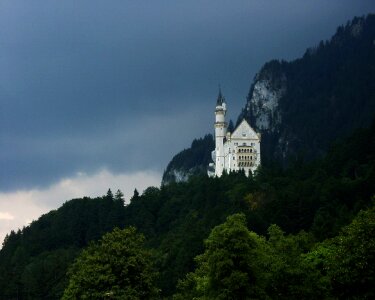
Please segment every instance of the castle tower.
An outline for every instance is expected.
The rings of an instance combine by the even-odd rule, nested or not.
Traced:
[[[221,88],[219,88],[219,94],[217,100],[215,112],[215,143],[216,147],[215,150],[216,154],[215,169],[215,175],[219,177],[222,175],[224,168],[225,163],[224,144],[224,138],[226,135],[227,127],[227,123],[225,122],[226,108],[225,98],[223,97],[221,92]]]

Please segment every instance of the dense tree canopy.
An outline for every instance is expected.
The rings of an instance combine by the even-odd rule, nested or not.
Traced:
[[[301,58],[289,62],[274,60],[266,63],[258,73],[255,80],[252,84],[248,96],[248,102],[239,117],[237,123],[245,117],[256,130],[262,132],[262,164],[275,160],[279,162],[288,163],[300,156],[309,159],[321,157],[325,154],[333,140],[350,135],[354,128],[369,127],[375,112],[375,54],[373,42],[375,38],[375,15],[371,14],[367,16],[355,18],[344,26],[340,26],[334,36],[329,41],[322,41],[315,47],[309,48]],[[257,127],[257,113],[252,111],[254,107],[251,103],[255,84],[257,80],[267,80],[277,91],[282,84],[284,90],[283,95],[279,100],[276,111],[270,118],[270,128],[263,130]]]
[[[312,236],[304,232],[294,235],[287,235],[276,225],[270,226],[268,232],[268,240],[250,231],[246,226],[245,214],[236,214],[228,217],[226,222],[214,228],[205,242],[205,253],[196,257],[197,267],[195,271],[186,275],[185,279],[180,281],[178,285],[178,292],[172,298],[176,300],[190,299],[300,299],[373,299],[375,295],[374,290],[375,278],[374,273],[375,241],[375,205],[365,211],[361,211],[351,224],[344,228],[337,237],[315,244]]]
[[[337,236],[343,226],[347,225],[360,210],[370,206],[372,197],[375,193],[375,126],[367,130],[359,130],[350,138],[336,144],[324,160],[308,164],[298,161],[285,170],[276,166],[259,169],[255,176],[247,178],[241,173],[224,174],[221,178],[193,177],[187,183],[173,183],[160,188],[150,187],[141,194],[136,191],[129,204],[124,206],[120,194],[114,195],[112,201],[107,197],[75,199],[66,203],[60,208],[45,215],[22,230],[8,234],[0,253],[0,299],[10,299],[18,297],[22,299],[59,299],[67,283],[65,275],[67,269],[81,249],[116,227],[134,226],[146,236],[145,246],[154,249],[152,258],[160,274],[156,282],[163,296],[171,296],[175,291],[177,281],[194,271],[194,258],[205,251],[204,241],[214,227],[224,222],[229,215],[242,212],[245,216],[248,229],[260,235],[271,237],[266,244],[265,259],[273,269],[261,275],[269,284],[258,288],[274,298],[286,299],[303,295],[307,299],[318,291],[322,297],[330,290],[331,281],[319,269],[323,264],[320,258],[332,248],[321,246],[323,253],[316,256],[310,255],[303,259],[313,243]],[[58,267],[49,272],[42,268],[49,265]],[[335,289],[341,283],[331,283]],[[290,257],[282,253],[294,253]],[[279,227],[268,227],[276,223]],[[299,234],[302,229],[307,233]],[[310,278],[302,274],[311,274]],[[280,280],[288,277],[288,281]],[[292,285],[287,282],[297,283]]]
[[[65,291],[62,299],[103,299],[107,298],[112,299],[152,299],[157,297],[158,291],[154,283],[155,279],[155,275],[150,258],[150,253],[143,248],[144,236],[137,233],[135,227],[130,227],[122,230],[116,228],[110,233],[105,234],[98,243],[91,244],[81,253],[72,266],[69,271],[69,283]]]
[[[227,218],[226,222],[214,228],[205,242],[205,252],[196,258],[198,266],[196,271],[187,275],[187,279],[179,283],[180,288],[182,292],[174,297],[176,299],[240,299],[261,298],[264,296],[261,289],[258,288],[262,283],[263,278],[259,277],[259,269],[262,263],[258,260],[262,255],[264,240],[252,232],[247,229],[245,215],[241,214],[235,214]]]

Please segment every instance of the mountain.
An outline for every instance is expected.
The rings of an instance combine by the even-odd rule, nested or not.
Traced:
[[[158,284],[163,296],[173,295],[178,280],[194,269],[194,257],[203,252],[204,242],[212,228],[224,222],[227,216],[240,212],[246,214],[247,226],[254,232],[265,235],[270,224],[277,224],[288,234],[295,234],[304,229],[318,241],[338,235],[341,227],[348,224],[359,210],[371,206],[371,198],[375,193],[375,122],[370,129],[357,131],[353,136],[336,144],[325,159],[309,164],[296,163],[285,170],[273,167],[262,167],[256,177],[246,177],[241,173],[226,174],[219,178],[209,178],[205,176],[192,176],[187,182],[164,184],[161,188],[149,187],[140,195],[135,191],[130,203],[124,207],[120,192],[114,196],[110,193],[103,197],[75,199],[67,202],[61,207],[44,215],[30,225],[17,232],[11,232],[6,238],[0,251],[0,299],[59,299],[67,284],[66,271],[77,256],[91,241],[96,241],[105,233],[116,227],[134,226],[146,236],[146,245],[154,251],[153,260],[159,272],[159,280]]]
[[[201,175],[207,173],[207,167],[211,160],[211,151],[215,148],[214,140],[212,135],[208,134],[204,138],[196,139],[192,142],[191,147],[182,151],[173,157],[166,169],[163,175],[162,182],[163,184],[167,184],[173,182],[180,182],[187,181],[188,178],[193,175]]]
[[[285,166],[292,161],[301,158],[309,160],[320,157],[325,154],[332,142],[338,138],[348,136],[356,128],[368,126],[375,114],[375,15],[371,14],[365,17],[356,17],[344,26],[340,26],[332,38],[328,41],[322,41],[315,47],[307,49],[303,57],[289,62],[274,60],[266,63],[256,75],[251,85],[246,104],[239,115],[237,125],[244,117],[254,129],[262,135],[261,151],[263,165],[275,161]],[[210,153],[214,148],[214,143],[208,143],[205,137],[206,142],[184,150],[175,156],[169,164],[163,176],[163,183],[186,180],[192,174],[204,173],[210,161]]]
[[[265,64],[255,77],[249,92],[246,105],[239,116],[237,124],[245,117],[255,129],[262,134],[262,158],[263,162],[274,160],[286,164],[291,160],[301,156],[307,159],[311,159],[322,156],[327,150],[332,141],[340,137],[347,136],[356,128],[365,127],[369,125],[375,113],[375,15],[368,15],[367,17],[355,18],[344,26],[340,26],[334,36],[328,41],[321,41],[318,46],[308,49],[302,58],[289,62],[273,60]]]
[[[312,249],[317,253],[310,261],[324,273],[320,264],[321,256],[328,255],[324,241],[338,235],[342,227],[350,223],[360,210],[373,206],[375,191],[375,122],[367,129],[354,129],[368,125],[374,114],[374,16],[356,19],[339,29],[331,40],[307,51],[303,58],[289,63],[274,61],[266,64],[256,77],[249,94],[248,102],[239,119],[246,117],[263,135],[263,158],[270,160],[276,158],[283,162],[302,153],[309,158],[324,157],[314,161],[292,160],[285,169],[269,164],[262,165],[255,177],[246,178],[242,173],[225,174],[220,178],[209,178],[205,175],[192,176],[185,182],[177,182],[187,174],[205,174],[205,167],[210,160],[210,153],[214,146],[212,136],[194,141],[191,147],[175,156],[166,171],[164,182],[170,184],[146,189],[141,196],[135,191],[130,203],[124,207],[120,192],[114,197],[110,192],[104,197],[75,199],[67,202],[61,207],[44,215],[30,225],[7,236],[0,251],[0,299],[59,299],[67,283],[66,273],[72,262],[88,244],[117,227],[135,226],[146,238],[146,245],[152,250],[154,263],[159,273],[158,285],[164,297],[169,297],[175,292],[177,281],[194,270],[196,256],[203,253],[205,240],[215,226],[222,224],[229,215],[240,212],[245,215],[247,227],[258,234],[266,235],[270,224],[277,224],[285,233],[288,240],[303,229],[313,242],[303,254]],[[361,269],[367,262],[366,258],[374,253],[374,245],[363,251],[362,240],[357,238],[357,231],[353,231],[347,246],[360,256],[345,257],[346,264],[354,265],[359,271],[356,280],[361,283]],[[340,289],[340,281],[327,282],[341,299],[360,299],[356,293],[365,288],[354,285],[349,269],[338,269],[345,283]],[[286,278],[282,267],[277,278],[275,294],[280,296],[291,280],[297,283],[307,272],[297,272]],[[322,299],[314,294],[309,297],[297,297],[274,297],[281,299]],[[373,241],[373,226],[368,226],[370,232],[362,231],[361,235]],[[281,243],[279,253],[284,254],[295,248],[284,248]],[[328,144],[338,137],[342,140],[334,143],[326,155]],[[317,277],[310,281],[320,285],[324,277]],[[372,291],[373,284],[365,286]],[[347,290],[355,295],[349,298]],[[176,177],[174,170],[180,170]],[[351,136],[342,138],[353,131]],[[338,244],[343,236],[338,236]]]

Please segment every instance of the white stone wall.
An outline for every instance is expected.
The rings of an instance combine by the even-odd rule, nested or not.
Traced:
[[[215,171],[215,175],[220,177],[222,174],[225,167],[224,148],[224,138],[226,134],[226,129],[225,116],[226,112],[225,105],[220,107],[220,105],[216,107],[215,114],[215,148],[216,152]]]
[[[212,155],[216,165],[210,166],[215,168],[215,172],[214,175],[220,177],[225,169],[228,173],[231,171],[238,171],[243,168],[247,177],[250,172],[254,172],[259,166],[261,161],[260,156],[260,137],[249,125],[246,120],[242,121],[232,134],[226,132],[227,126],[225,122],[225,102],[222,106],[217,106],[215,113],[215,147],[214,154]],[[213,173],[209,171],[209,175],[213,175]],[[226,137],[226,140],[224,144],[224,137]]]

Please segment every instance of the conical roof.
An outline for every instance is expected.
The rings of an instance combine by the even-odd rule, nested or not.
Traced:
[[[225,103],[225,99],[222,95],[221,88],[219,85],[219,92],[216,105],[219,106],[221,106],[223,103],[224,101]]]

